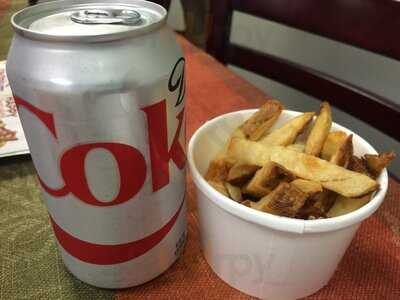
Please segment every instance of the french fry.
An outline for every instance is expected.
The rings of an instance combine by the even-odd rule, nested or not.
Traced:
[[[364,156],[367,168],[374,178],[378,177],[382,170],[387,167],[391,160],[393,160],[396,156],[394,152],[386,152],[378,155],[371,155],[367,154]]]
[[[297,179],[293,181],[290,184],[296,187],[303,192],[309,195],[310,196],[319,193],[323,191],[322,185],[318,182],[307,180],[301,179]]]
[[[205,177],[206,180],[219,181],[224,181],[227,179],[229,171],[232,166],[232,164],[226,159],[215,159],[217,160],[212,160],[209,165],[209,167],[204,177]]]
[[[243,205],[251,208],[251,207],[252,203],[251,205],[252,201],[248,200],[245,200],[240,203]]]
[[[229,146],[228,157],[239,159],[247,163],[262,166],[271,161],[276,163],[283,169],[297,177],[304,179],[320,182],[325,189],[331,190],[347,197],[358,197],[368,193],[377,189],[378,185],[376,181],[365,175],[355,172],[349,170],[313,156],[286,149],[285,147],[275,146],[270,146],[262,145],[261,143],[238,139],[233,139]]]
[[[242,188],[242,193],[256,198],[261,198],[270,193],[272,190],[270,187],[266,187],[261,185],[255,185],[253,184],[252,186],[246,185]]]
[[[240,128],[244,132],[245,136],[251,140],[255,141],[262,137],[273,125],[280,115],[284,107],[279,101],[275,100],[270,100],[260,107],[258,111],[251,116]]]
[[[347,168],[353,155],[353,145],[352,141],[353,135],[349,135],[344,141],[337,149],[335,153],[333,155],[330,160],[331,163]]]
[[[252,140],[257,140],[272,127],[275,122],[279,117],[284,107],[279,101],[275,100],[269,100],[256,112],[247,120],[241,125],[236,128],[228,139],[221,151],[217,155],[215,159],[221,160],[225,158],[228,146],[230,142],[233,138],[239,138],[244,139],[248,138]]]
[[[278,167],[278,179],[281,183],[283,181],[287,182],[291,182],[295,180],[296,178],[297,177],[293,174],[282,168]]]
[[[299,152],[301,153],[304,152],[305,148],[305,144],[300,143],[297,143],[293,144],[289,145],[288,144],[287,149]]]
[[[277,146],[266,146],[259,142],[255,142],[238,138],[233,138],[230,142],[227,150],[226,157],[230,160],[240,161],[247,164],[263,167],[266,163],[270,162],[270,154],[284,148]]]
[[[235,129],[230,136],[224,146],[221,150],[217,155],[215,159],[224,159],[226,154],[227,148],[230,142],[233,138],[237,138],[244,139],[251,138],[253,141],[257,135],[262,134],[263,130],[267,131],[270,128],[267,126],[272,126],[279,116],[283,108],[276,100],[271,100],[270,102],[266,103],[264,108],[259,110],[252,115],[249,119]],[[264,122],[261,121],[265,118]],[[279,110],[279,106],[281,107]]]
[[[303,192],[294,186],[286,182],[282,182],[279,186],[274,189],[271,193],[264,197],[256,203],[251,203],[252,208],[273,214],[283,216],[290,217],[295,217],[299,210],[304,204],[307,198],[307,194]]]
[[[334,204],[331,209],[327,212],[327,217],[332,218],[330,217],[335,217],[343,215],[351,212],[356,210],[360,208],[369,202],[371,198],[372,194],[368,194],[358,198],[347,198],[339,195],[336,199]]]
[[[287,124],[276,130],[261,140],[262,144],[268,144],[272,145],[285,146],[293,143],[296,138],[304,129],[311,120],[314,114],[315,113],[306,113],[288,122]],[[271,190],[268,183],[272,180],[277,176],[276,171],[273,175],[271,172],[273,165],[267,163],[267,164],[263,166],[261,170],[257,171],[255,175],[244,189],[245,193],[258,197],[262,197],[269,193]],[[304,151],[304,145],[298,144],[295,149],[301,149],[300,152]],[[295,148],[292,144],[290,148]]]
[[[228,193],[230,198],[235,201],[237,202],[241,202],[243,200],[242,197],[241,189],[238,187],[233,185],[228,182],[224,182],[224,185]]]
[[[260,142],[265,145],[273,145],[286,146],[293,143],[298,135],[303,131],[312,119],[314,115],[313,111],[301,115],[289,121],[281,127],[271,132],[271,133],[260,139]]]
[[[299,210],[297,214],[296,213],[296,218],[308,220],[313,219],[325,218],[326,214],[319,208],[313,205],[315,204],[309,197],[306,201],[305,205],[301,208]]]
[[[327,212],[327,217],[333,217],[345,214],[353,211],[359,208],[368,203],[372,196],[372,192],[363,196],[357,198],[351,197],[346,197],[338,195],[332,203],[332,205]],[[363,158],[359,158],[353,155],[349,156],[348,167],[351,170],[363,174],[367,176],[372,177],[367,167],[366,162]]]
[[[324,189],[321,193],[316,194],[313,198],[314,202],[313,207],[317,210],[315,211],[320,211],[322,214],[326,214],[329,210],[334,204],[336,197],[337,199],[337,194],[329,190]]]
[[[352,135],[346,137],[343,141],[340,141],[341,145],[336,145],[336,149],[330,159],[330,162],[336,165],[346,168],[350,160],[353,155]],[[322,192],[316,195],[314,201],[315,201],[313,205],[315,209],[320,211],[325,214],[332,207],[334,203],[337,195],[333,192],[328,190],[323,190]]]
[[[326,139],[330,131],[332,123],[332,118],[330,106],[328,102],[324,102],[321,104],[320,113],[316,119],[307,139],[305,149],[305,153],[310,155],[319,156],[320,154]]]
[[[256,172],[254,176],[249,182],[243,189],[243,192],[258,198],[266,195],[272,191],[271,187],[276,186],[276,179],[278,175],[278,170],[274,163],[268,162],[260,169]]]
[[[252,165],[240,162],[236,162],[229,171],[227,177],[227,181],[232,184],[235,185],[241,185],[248,181],[251,177],[252,178],[255,173],[260,167],[256,165]]]
[[[347,137],[346,133],[342,131],[334,131],[329,133],[326,139],[321,152],[321,158],[326,159],[324,160],[330,161],[331,158],[337,150],[337,148],[341,146],[345,141]]]
[[[367,176],[372,177],[368,169],[365,161],[363,158],[359,158],[353,155],[350,159],[348,167],[349,170],[363,174]]]
[[[310,155],[300,153],[283,148],[276,151],[276,148],[272,148],[268,154],[270,160],[289,172],[300,178],[306,179],[318,182],[326,189],[333,191],[350,198],[362,196],[378,188],[377,182],[365,175],[351,171]]]
[[[226,188],[223,181],[208,180],[209,185],[211,186],[217,191],[223,195],[229,197],[229,193]]]

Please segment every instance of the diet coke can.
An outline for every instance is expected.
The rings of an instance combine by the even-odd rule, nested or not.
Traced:
[[[7,61],[7,72],[29,146],[56,239],[66,267],[79,279],[95,286],[107,288],[121,288],[133,286],[149,281],[164,272],[180,255],[186,236],[184,109],[185,82],[184,77],[185,60],[172,32],[166,26],[166,9],[151,2],[135,0],[75,0],[48,2],[27,8],[15,14],[12,19],[15,34]]]

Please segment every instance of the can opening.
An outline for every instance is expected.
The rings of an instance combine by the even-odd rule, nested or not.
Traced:
[[[57,1],[51,1],[28,7],[14,14],[11,20],[14,30],[25,37],[41,40],[51,41],[88,43],[97,42],[103,42],[141,35],[157,29],[165,25],[166,21],[167,11],[161,6],[155,3],[141,0],[61,0]]]
[[[77,23],[84,24],[122,24],[133,25],[137,24],[141,21],[141,17],[140,13],[134,10],[130,10],[126,9],[122,10],[118,9],[110,9],[106,10],[96,9],[88,9],[84,10],[80,10],[71,14],[71,20]]]

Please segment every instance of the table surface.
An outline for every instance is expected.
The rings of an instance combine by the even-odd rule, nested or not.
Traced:
[[[44,204],[42,203],[36,175],[30,159],[26,158],[4,159],[0,161],[0,299],[109,299],[113,298],[126,299],[164,299],[168,298],[217,299],[221,298],[238,299],[246,299],[250,298],[227,285],[214,274],[202,256],[199,241],[199,231],[193,182],[188,176],[188,240],[182,257],[164,274],[152,281],[138,287],[118,291],[98,289],[81,282],[68,273],[64,267],[57,249]],[[373,216],[363,223],[329,284],[309,299],[400,299],[400,208],[399,203],[400,185],[391,178],[387,196],[383,205]],[[183,46],[187,61],[187,139],[206,121],[214,117],[227,112],[260,106],[269,97],[216,61],[205,53],[178,36],[179,43]]]

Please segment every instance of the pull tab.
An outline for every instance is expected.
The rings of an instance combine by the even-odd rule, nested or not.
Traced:
[[[86,24],[121,24],[136,25],[141,21],[141,17],[140,13],[134,10],[118,10],[106,9],[102,10],[98,9],[91,9],[89,10],[83,10],[77,11],[71,14],[71,20],[77,23]]]

